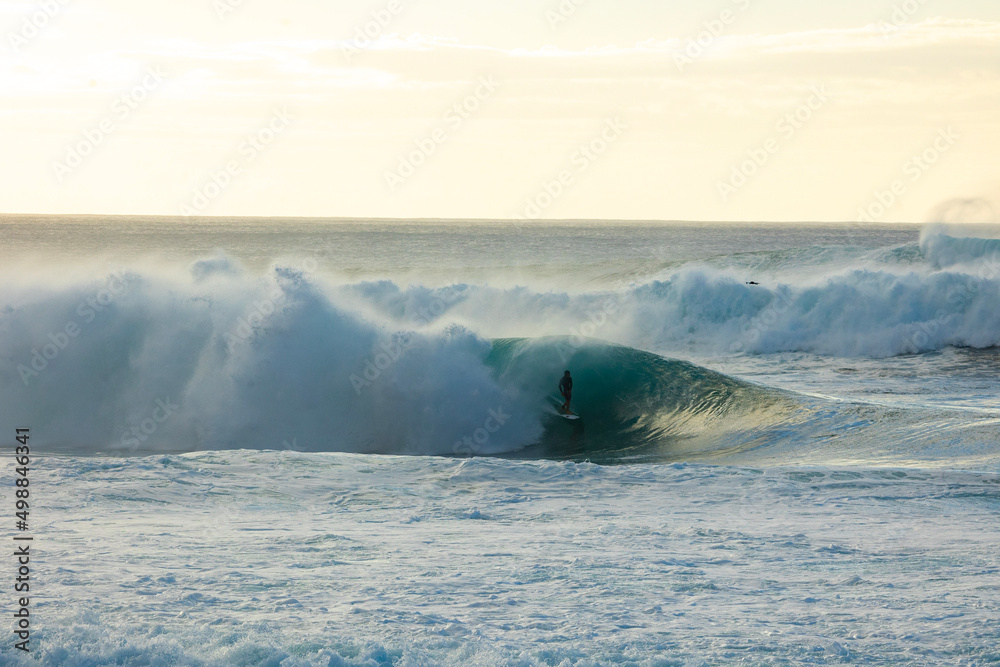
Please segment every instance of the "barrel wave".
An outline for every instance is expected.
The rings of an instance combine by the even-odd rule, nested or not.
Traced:
[[[584,417],[576,422],[562,419],[554,406],[546,410],[544,435],[538,442],[514,454],[519,457],[565,458],[617,463],[722,456],[736,452],[795,411],[797,403],[785,393],[743,382],[694,364],[606,342],[575,337],[549,337],[538,339],[495,339],[487,360],[501,383],[526,393],[537,404],[547,404],[565,367],[574,374],[573,410]]]
[[[186,266],[151,262],[108,270],[80,260],[44,277],[24,267],[0,268],[0,401],[21,423],[3,422],[8,431],[29,424],[42,450],[80,454],[131,454],[246,449],[422,455],[520,456],[613,462],[691,460],[745,461],[769,451],[780,461],[808,460],[898,460],[947,437],[979,462],[981,434],[961,422],[919,409],[854,404],[753,384],[672,357],[682,357],[731,372],[732,359],[762,357],[789,354],[855,358],[835,366],[868,368],[866,360],[1000,345],[1000,278],[995,270],[1000,241],[927,232],[919,243],[877,248],[800,248],[679,264],[627,285],[596,282],[571,291],[536,277],[527,284],[501,286],[463,282],[351,281],[289,258],[256,272],[224,254],[199,258]],[[565,368],[576,378],[573,406],[584,418],[576,424],[558,417],[551,400]],[[852,443],[850,450],[832,446],[833,441]]]
[[[394,284],[333,285],[297,269],[276,266],[263,279],[245,275],[234,263],[219,259],[195,263],[186,277],[134,271],[115,272],[101,278],[50,285],[9,285],[0,319],[0,397],[11,413],[30,423],[42,450],[79,454],[139,454],[231,449],[275,449],[421,455],[503,455],[619,461],[646,459],[667,460],[724,450],[744,434],[764,427],[790,404],[780,392],[750,385],[700,367],[623,346],[577,336],[489,339],[457,323],[445,307],[425,320],[409,318],[410,330],[351,301],[359,289],[384,295],[402,293]],[[574,405],[586,418],[575,426],[555,415],[550,399],[565,366],[574,370],[578,382]],[[410,288],[424,298],[403,301],[434,304],[442,290]]]

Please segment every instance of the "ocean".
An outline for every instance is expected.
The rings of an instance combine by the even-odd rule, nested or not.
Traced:
[[[0,412],[7,455],[0,502],[10,512],[8,537],[30,537],[30,652],[18,649],[17,622],[0,647],[0,663],[11,665],[272,665],[276,666],[878,664],[1000,664],[1000,409],[996,400],[1000,361],[1000,235],[992,228],[916,225],[354,220],[0,215]],[[565,369],[573,373],[575,422],[559,416],[555,389]],[[15,515],[21,478],[30,478],[30,513],[21,525]],[[5,608],[17,612],[16,563],[8,558]],[[17,473],[16,435],[30,451],[29,471]]]

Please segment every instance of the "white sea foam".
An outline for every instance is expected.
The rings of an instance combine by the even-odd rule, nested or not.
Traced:
[[[955,471],[838,469],[829,467],[756,469],[690,465],[605,467],[587,464],[243,451],[123,459],[49,458],[33,473],[47,508],[39,523],[32,659],[22,659],[7,641],[0,648],[0,663],[8,665],[277,665],[297,667],[396,665],[597,666],[748,663],[979,664],[995,659],[1000,605],[996,556],[1000,543],[995,518],[998,476]]]

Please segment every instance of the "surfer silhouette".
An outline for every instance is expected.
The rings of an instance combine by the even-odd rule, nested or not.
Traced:
[[[569,370],[566,370],[559,383],[559,390],[561,394],[565,399],[565,401],[561,407],[562,411],[569,412],[569,406],[571,398],[572,388],[573,382]]]

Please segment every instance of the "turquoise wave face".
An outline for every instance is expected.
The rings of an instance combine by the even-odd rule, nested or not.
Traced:
[[[752,444],[754,433],[783,421],[798,406],[787,394],[743,382],[684,361],[670,359],[636,349],[595,340],[569,337],[551,337],[536,339],[495,339],[485,363],[495,371],[499,383],[548,408],[544,436],[534,445],[509,455],[518,458],[588,459],[595,462],[614,463],[681,460],[693,456],[724,456]],[[582,417],[579,421],[564,420],[556,409],[558,383],[565,369],[571,371],[574,381],[571,409]]]
[[[940,408],[904,408],[795,393],[742,381],[691,363],[593,339],[566,337],[495,339],[485,360],[499,384],[522,404],[543,406],[543,435],[526,448],[493,454],[507,458],[572,460],[608,464],[692,462],[743,465],[924,465],[945,460],[972,469],[994,469],[998,459],[995,443],[996,418],[991,414],[973,415]],[[574,378],[572,408],[582,419],[570,422],[559,416],[555,403],[558,381],[567,368]]]

